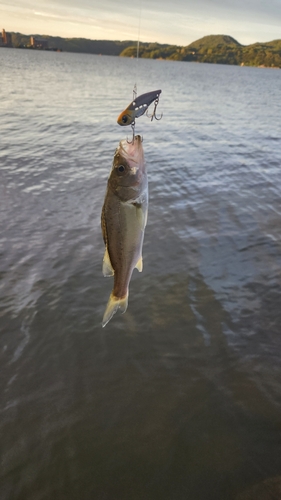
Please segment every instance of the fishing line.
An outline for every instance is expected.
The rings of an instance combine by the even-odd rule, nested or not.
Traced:
[[[137,84],[139,77],[139,69],[140,47],[141,20],[142,16],[142,0],[139,0],[139,9],[138,30],[138,34],[136,52],[136,80],[133,89],[133,100],[125,110],[121,112],[117,119],[117,123],[122,126],[131,125],[133,137],[132,136],[132,141],[127,140],[128,143],[134,143],[135,135],[135,119],[141,116],[145,113],[152,121],[153,119],[160,120],[163,116],[157,117],[156,114],[156,109],[158,105],[159,101],[159,97],[161,93],[161,89],[143,94],[138,97],[137,88]],[[148,106],[154,102],[154,109],[151,115],[147,114]]]
[[[136,72],[136,82],[134,86],[133,95],[133,100],[137,95],[137,84],[139,71],[139,57],[140,39],[141,24],[142,10],[142,0],[140,0],[139,15],[138,31],[137,48],[137,56],[136,54],[137,59]]]
[[[141,24],[142,8],[142,0],[140,0],[140,4],[139,17],[138,34],[137,49],[137,60],[139,57],[139,53],[140,37]]]
[[[139,62],[138,64],[139,59],[139,55],[140,37],[141,24],[142,8],[142,0],[140,0],[139,17],[138,29],[137,48],[137,52],[136,57],[137,61],[136,66],[136,80],[133,89],[133,100],[134,102],[137,97],[137,84],[139,72]],[[135,122],[133,122],[131,126],[133,134],[133,138],[132,140],[134,143],[135,133]]]

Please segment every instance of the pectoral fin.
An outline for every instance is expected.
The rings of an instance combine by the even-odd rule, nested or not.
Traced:
[[[143,260],[141,255],[137,263],[136,264],[135,268],[140,272],[142,272],[143,268]]]
[[[141,205],[139,204],[135,204],[136,209],[137,219],[139,223],[142,230],[143,231],[144,231],[146,226],[147,220],[147,208],[145,208]]]
[[[111,264],[110,259],[108,252],[107,247],[106,248],[103,260],[103,266],[102,271],[104,276],[107,277],[112,276],[114,275],[114,271]]]

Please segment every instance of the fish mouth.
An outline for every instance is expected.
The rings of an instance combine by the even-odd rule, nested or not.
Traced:
[[[140,135],[136,135],[131,143],[127,141],[129,140],[125,139],[121,140],[118,147],[118,153],[119,153],[125,157],[128,162],[140,163],[143,159],[143,154],[142,139]]]

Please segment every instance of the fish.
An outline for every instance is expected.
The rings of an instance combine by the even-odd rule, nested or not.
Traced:
[[[142,250],[148,210],[148,186],[147,173],[141,135],[136,135],[131,143],[125,139],[121,140],[115,152],[111,171],[109,177],[101,217],[101,224],[105,250],[102,269],[104,277],[114,276],[114,285],[107,304],[102,323],[103,327],[107,324],[119,308],[124,314],[128,305],[129,285],[134,268],[141,272],[143,268]]]
[[[140,117],[145,113],[149,106],[152,102],[158,100],[162,90],[155,90],[157,91],[152,91],[141,95],[133,100],[129,105],[119,116],[117,120],[117,123],[122,126],[126,126],[134,123],[136,118]]]

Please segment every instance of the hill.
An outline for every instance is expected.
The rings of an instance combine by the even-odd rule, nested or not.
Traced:
[[[190,44],[183,49],[181,53],[182,55],[182,60],[187,61],[206,62],[210,63],[231,64],[240,64],[240,60],[239,56],[243,46],[238,41],[231,37],[226,35],[208,35]]]
[[[277,67],[281,68],[281,40],[277,40],[265,43],[260,43],[244,46],[232,37],[225,35],[209,35],[195,41],[188,45],[183,47],[175,46],[158,46],[158,53],[156,48],[156,43],[151,49],[147,47],[140,51],[140,57],[144,57],[157,58],[161,51],[160,57],[171,60],[200,62],[226,64]],[[134,45],[125,49],[120,55],[123,56],[133,56],[136,50]]]
[[[30,35],[25,35],[18,33],[11,33],[12,37],[12,46],[20,48],[30,48],[30,37],[33,36],[36,38],[43,38],[48,41],[48,45],[50,49],[56,49],[68,52],[73,52],[108,55],[119,55],[125,49],[136,42],[130,41],[118,41],[98,40],[94,40],[82,38],[69,38],[55,37],[47,35],[40,35],[36,34]]]
[[[215,48],[221,46],[242,46],[239,42],[230,36],[226,35],[208,35],[193,42],[186,47],[190,49],[199,50],[203,48]]]
[[[169,59],[178,48],[178,46],[170,45],[166,44],[152,43],[140,43],[139,50],[139,57],[143,58],[162,59]],[[123,57],[137,57],[137,44],[129,46],[119,54]]]
[[[182,61],[187,61],[238,65],[259,66],[274,67],[281,68],[281,40],[274,40],[270,42],[262,43],[257,43],[245,46],[230,36],[226,35],[210,35],[199,39],[186,46],[179,46],[166,44],[152,43],[140,43],[139,52],[139,58],[145,58],[162,59]],[[66,38],[43,35],[48,42],[49,49],[53,50],[57,49],[69,52],[79,52],[93,54],[111,55],[127,57],[136,57],[137,53],[137,41],[123,41],[93,40],[82,38]],[[25,35],[18,33],[11,33],[13,47],[30,48],[30,35]],[[32,35],[36,38],[42,38],[42,35]]]

